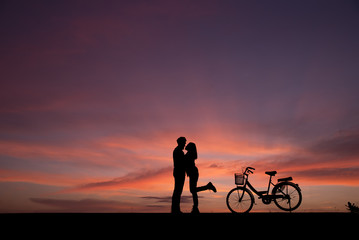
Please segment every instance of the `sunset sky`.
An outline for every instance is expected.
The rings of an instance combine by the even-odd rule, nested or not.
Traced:
[[[173,186],[172,167],[172,153],[178,137],[183,136],[198,145],[199,186],[211,180],[219,192],[199,192],[199,208],[201,212],[228,212],[225,201],[226,194],[235,186],[233,174],[248,166],[256,167],[255,175],[249,176],[253,185],[264,191],[268,180],[263,171],[277,170],[277,178],[291,176],[302,189],[303,203],[297,212],[346,211],[345,204],[349,201],[359,204],[359,2],[349,0],[257,1],[224,0],[84,1],[1,1],[0,9],[0,212],[169,212]],[[192,206],[187,177],[182,198],[182,211],[189,212]],[[268,206],[258,200],[252,211],[279,211],[273,204]]]

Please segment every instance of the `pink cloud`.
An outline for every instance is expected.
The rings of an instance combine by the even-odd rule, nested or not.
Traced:
[[[142,190],[148,189],[149,185],[153,187],[165,179],[168,180],[169,176],[171,176],[172,170],[171,166],[165,168],[150,170],[144,170],[136,172],[132,172],[125,175],[125,176],[105,181],[100,181],[87,183],[79,185],[75,188],[65,189],[64,192],[81,191],[90,191],[115,189],[117,190],[121,188],[144,189]]]

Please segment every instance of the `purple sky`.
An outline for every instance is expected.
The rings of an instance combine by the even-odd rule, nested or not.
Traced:
[[[197,142],[199,153],[200,183],[210,180],[218,185],[218,195],[204,193],[200,203],[205,211],[227,211],[223,200],[226,194],[233,186],[233,173],[249,164],[257,168],[258,185],[265,185],[264,170],[282,170],[282,176],[290,174],[306,191],[302,211],[343,211],[346,201],[359,201],[359,80],[359,4],[354,1],[99,1],[3,1],[0,5],[0,192],[6,201],[0,203],[0,212],[69,211],[169,211],[168,196],[172,195],[171,156],[177,137],[184,135],[190,141]],[[317,196],[317,192],[334,193],[342,191],[346,193],[330,201]],[[189,195],[186,183],[184,196]]]

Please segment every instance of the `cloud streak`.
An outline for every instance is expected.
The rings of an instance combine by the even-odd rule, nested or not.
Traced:
[[[148,185],[152,185],[157,182],[159,178],[167,177],[172,171],[172,167],[163,168],[151,170],[144,170],[136,172],[132,172],[125,175],[126,176],[116,178],[106,181],[92,182],[83,184],[71,189],[65,190],[65,192],[78,191],[91,191],[99,189],[101,190],[108,189],[118,189],[124,187],[131,187],[135,189],[138,188],[143,189],[147,189]]]
[[[328,155],[333,157],[354,158],[359,159],[359,131],[355,130],[348,130],[346,131],[339,131],[333,136],[327,139],[324,139],[313,145],[310,149],[314,154],[318,153],[319,154]]]
[[[140,198],[142,198],[148,200],[152,200],[156,202],[157,203],[171,203],[172,201],[172,196],[159,197],[157,196],[144,196]],[[184,203],[191,203],[192,201],[192,196],[181,196],[181,202]],[[203,196],[198,196],[198,198],[203,198]]]
[[[64,212],[120,212],[127,211],[134,207],[139,207],[138,205],[133,203],[121,201],[108,200],[98,199],[84,199],[78,200],[60,199],[38,198],[30,198],[29,200],[34,203],[35,203],[52,207],[57,211]]]
[[[258,170],[262,171],[273,170],[277,170],[282,174],[297,176],[298,181],[302,181],[306,184],[313,184],[351,185],[355,185],[359,184],[359,177],[358,173],[359,165],[359,152],[357,147],[359,142],[358,130],[347,130],[345,131],[340,131],[329,137],[320,139],[306,146],[298,146],[288,153],[269,155],[263,158],[259,157],[252,164],[248,161],[235,161],[229,164],[229,169],[234,164],[240,164],[244,162],[258,166]]]

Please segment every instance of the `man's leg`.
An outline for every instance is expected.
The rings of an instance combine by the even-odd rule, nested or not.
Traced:
[[[172,203],[171,212],[174,213],[179,213],[180,211],[180,200],[183,189],[183,187],[185,180],[185,173],[180,172],[176,171],[178,172],[174,172],[174,183],[175,181],[174,189],[172,197]]]

